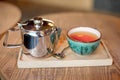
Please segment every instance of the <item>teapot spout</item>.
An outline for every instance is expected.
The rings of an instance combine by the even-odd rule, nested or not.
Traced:
[[[27,25],[27,23],[23,23],[19,22],[17,24],[19,28],[23,27],[23,26]]]

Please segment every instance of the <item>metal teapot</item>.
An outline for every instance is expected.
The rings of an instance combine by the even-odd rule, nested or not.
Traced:
[[[61,29],[56,27],[53,21],[41,18],[42,17],[35,17],[35,18],[27,20],[28,21],[21,22],[17,24],[17,25],[19,29],[17,29],[13,28],[7,31],[5,39],[3,43],[4,46],[7,47],[11,48],[18,47],[22,47],[23,54],[24,53],[30,53],[32,56],[37,57],[42,57],[48,54],[49,53],[53,54],[55,50],[55,47],[58,41],[59,35],[60,37]],[[15,30],[19,30],[21,31],[22,43],[20,44],[8,44],[7,42],[9,31],[17,31]]]

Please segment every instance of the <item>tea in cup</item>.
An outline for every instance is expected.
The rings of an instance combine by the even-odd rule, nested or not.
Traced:
[[[96,29],[89,27],[78,27],[70,29],[67,33],[67,38],[69,46],[72,50],[73,51],[78,54],[83,55],[87,55],[92,53],[96,50],[100,43],[101,38],[101,34],[100,31],[99,31]]]

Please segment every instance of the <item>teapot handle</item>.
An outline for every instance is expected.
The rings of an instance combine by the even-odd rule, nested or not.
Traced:
[[[15,27],[13,28],[9,28],[11,29],[7,30],[3,43],[3,46],[9,48],[16,48],[21,46],[22,44],[23,43],[17,44],[11,44],[7,43],[8,41],[9,32],[11,31],[15,32],[13,31],[19,31],[21,29],[16,29]]]

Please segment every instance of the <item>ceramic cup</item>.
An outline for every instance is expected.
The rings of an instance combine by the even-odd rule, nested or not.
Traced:
[[[67,39],[69,46],[72,50],[73,51],[78,54],[83,55],[88,55],[92,53],[96,50],[100,43],[101,38],[101,34],[100,31],[99,31],[96,29],[89,27],[78,27],[70,29],[67,33]],[[74,33],[76,33],[77,32],[85,32],[89,34],[90,33],[94,34],[97,38],[95,40],[91,41],[83,42],[85,41],[79,41],[71,38],[70,35]]]

